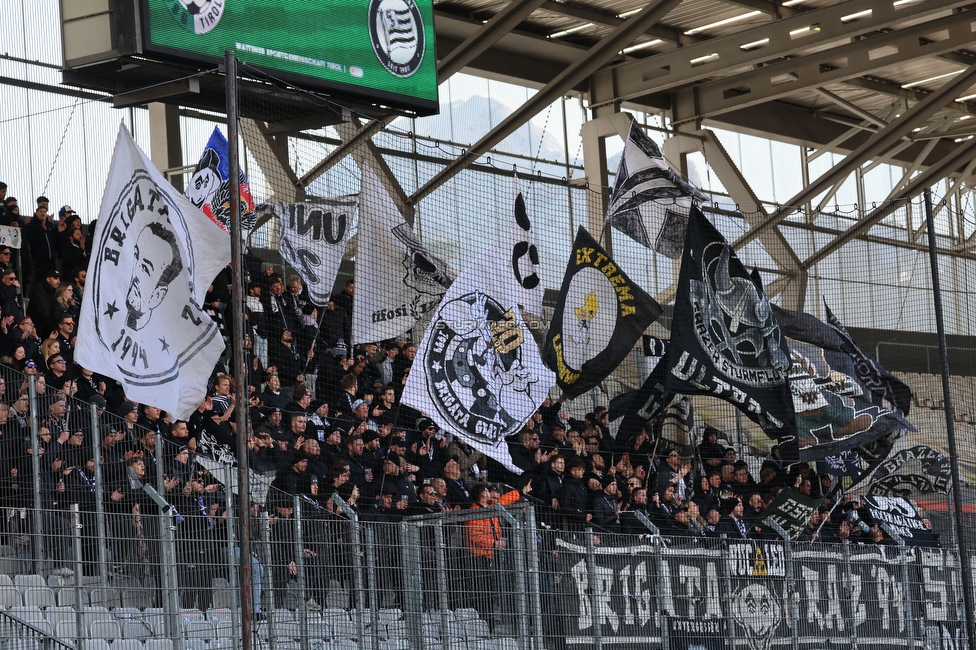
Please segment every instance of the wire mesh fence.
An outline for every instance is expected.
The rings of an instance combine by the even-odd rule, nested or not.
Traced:
[[[584,225],[598,189],[516,170],[535,237],[531,245],[515,217],[515,171],[486,159],[417,203],[408,198],[440,168],[440,161],[383,155],[378,147],[417,152],[416,140],[403,132],[356,140],[356,122],[303,130],[291,110],[270,121],[241,120],[257,222],[249,237],[245,386],[232,381],[229,354],[220,360],[207,398],[185,422],[125,400],[118,386],[80,367],[72,377],[55,362],[71,349],[48,310],[34,311],[40,328],[11,345],[0,391],[0,448],[0,647],[40,647],[57,643],[86,647],[239,647],[242,617],[237,567],[243,562],[251,569],[254,646],[284,648],[505,648],[634,647],[688,648],[966,647],[960,549],[939,455],[945,456],[945,411],[924,251],[918,238],[920,206],[904,205],[863,239],[810,267],[804,309],[822,317],[822,298],[845,319],[858,343],[912,388],[911,431],[891,452],[892,476],[926,477],[889,482],[881,496],[908,494],[926,535],[877,514],[866,524],[868,488],[827,502],[793,542],[752,524],[784,485],[817,499],[833,487],[822,467],[787,470],[760,429],[725,401],[694,397],[694,424],[677,438],[651,426],[630,430],[609,422],[607,403],[647,378],[649,348],[640,344],[601,386],[570,402],[551,398],[503,443],[525,472],[520,476],[433,425],[401,400],[423,332],[423,311],[436,303],[445,283],[491,243],[523,275],[541,278],[540,333],[551,317],[576,226]],[[972,230],[963,213],[946,209],[938,225],[944,282],[950,289],[950,390],[964,476],[973,477],[976,402],[967,286],[973,260],[961,241]],[[677,279],[677,264],[614,233],[609,238],[592,229],[639,286],[665,298]],[[798,210],[781,229],[801,259],[869,210],[848,214]],[[250,513],[241,513],[237,495],[234,410],[249,408]],[[234,326],[226,278],[220,277],[207,295],[207,313],[229,333]],[[717,194],[706,211],[731,241],[742,229],[741,212]],[[389,222],[399,248],[383,249],[366,231],[365,200]],[[775,280],[771,252],[756,242],[739,251],[746,264]],[[452,359],[467,390],[480,378],[465,376],[483,350],[463,350]],[[968,486],[952,497],[964,503],[963,530],[972,531],[976,499]],[[239,517],[250,517],[251,558],[240,558]],[[365,314],[370,329],[354,329],[354,306],[384,298]],[[668,308],[648,332],[666,339],[673,315]],[[275,117],[273,101],[250,108],[244,98],[241,113]],[[742,500],[744,530],[727,527],[733,504]],[[30,265],[34,287],[48,279]],[[519,504],[501,507],[515,486]],[[686,463],[690,472],[667,486]],[[374,275],[362,271],[369,254]],[[298,234],[314,243],[297,247]]]

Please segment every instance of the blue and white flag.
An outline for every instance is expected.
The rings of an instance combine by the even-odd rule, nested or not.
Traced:
[[[230,229],[230,180],[228,142],[219,128],[215,128],[185,189],[185,196],[211,219],[219,223],[227,233]],[[250,190],[248,178],[239,168],[240,202],[242,240],[246,240],[256,222],[255,203]]]

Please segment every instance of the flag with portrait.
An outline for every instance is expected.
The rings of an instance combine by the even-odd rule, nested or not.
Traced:
[[[230,202],[231,198],[229,156],[227,139],[216,126],[206,145],[199,161],[185,188],[185,196],[208,217],[220,224],[226,232],[230,232],[231,218]],[[240,190],[240,204],[241,239],[245,241],[256,222],[255,203],[251,192],[247,175],[239,167],[238,174]]]
[[[454,277],[454,273],[446,263],[431,253],[403,218],[386,188],[368,165],[363,165],[355,272],[356,297],[353,302],[352,323],[353,343],[377,342],[402,335],[433,311]]]
[[[789,350],[760,283],[745,268],[725,239],[697,207],[692,206],[680,271],[669,349],[662,365],[667,364],[663,392],[691,395],[706,394],[721,398],[733,404],[754,421],[771,437],[780,440],[782,447],[795,439],[795,419],[788,378],[791,363]],[[794,457],[787,445],[783,458],[790,460]]]
[[[75,360],[82,366],[120,381],[129,400],[155,405],[183,419],[193,412],[204,398],[209,377],[225,346],[217,326],[201,307],[213,277],[230,262],[230,239],[216,220],[209,217],[173,188],[137,146],[123,125],[118,136],[96,226],[93,258],[90,262],[80,316]]]

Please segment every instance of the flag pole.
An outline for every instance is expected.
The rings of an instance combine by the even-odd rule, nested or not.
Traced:
[[[963,583],[964,608],[966,631],[969,647],[976,648],[976,628],[973,621],[974,613],[973,580],[970,554],[963,525],[959,462],[956,442],[954,416],[951,397],[946,333],[944,324],[938,261],[936,249],[935,231],[931,188],[925,187],[924,196],[933,297],[940,356],[944,405],[949,451],[955,521],[954,532],[957,539]]]
[[[248,417],[249,413],[246,386],[244,343],[244,277],[242,229],[240,207],[238,96],[237,61],[233,51],[228,49],[225,53],[225,68],[228,156],[230,195],[230,223],[231,249],[233,330],[231,343],[234,362],[234,376],[237,387],[237,401],[235,410],[238,493],[238,538],[240,551],[238,569],[241,611],[241,649],[252,650],[252,593],[248,451]]]

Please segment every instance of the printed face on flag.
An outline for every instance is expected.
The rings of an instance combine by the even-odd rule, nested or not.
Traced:
[[[99,221],[99,236],[95,249],[103,252],[92,260],[88,279],[95,301],[94,324],[100,340],[106,342],[118,369],[130,384],[152,386],[174,380],[178,376],[181,357],[196,351],[217,329],[192,299],[188,276],[195,268],[194,247],[188,238],[180,242],[175,231],[190,232],[185,223],[187,218],[178,202],[173,200],[173,188],[160,187],[145,171],[137,170],[123,191],[104,225]],[[164,318],[158,314],[181,314],[188,325],[209,323],[197,337],[187,339],[182,346],[175,342],[179,337],[166,337],[153,322]],[[128,282],[101,282],[103,276],[127,278]]]
[[[230,174],[228,144],[226,138],[219,129],[215,128],[185,190],[185,195],[211,219],[220,225],[224,230],[229,232],[231,223],[230,200]],[[256,223],[255,202],[250,191],[248,177],[239,169],[241,228],[244,239]]]
[[[188,199],[177,192],[160,174],[123,128],[118,138],[96,228],[93,255],[88,268],[87,285],[81,309],[75,359],[86,367],[121,381],[128,397],[136,401],[152,403],[184,419],[196,408],[205,393],[207,378],[225,346],[215,322],[200,308],[209,283],[230,259],[230,241],[218,224],[204,216]]]

